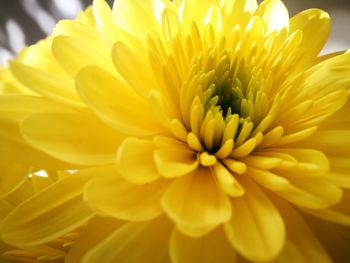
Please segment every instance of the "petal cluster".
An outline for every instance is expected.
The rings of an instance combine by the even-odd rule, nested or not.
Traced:
[[[0,69],[0,150],[2,174],[0,178],[0,209],[7,209],[0,225],[1,240],[12,247],[3,254],[10,260],[64,260],[68,262],[153,262],[157,263],[216,262],[340,262],[345,259],[347,243],[342,241],[342,230],[350,225],[349,200],[349,114],[350,53],[344,52],[318,56],[330,33],[330,17],[320,9],[308,9],[289,19],[288,10],[280,0],[266,0],[259,4],[254,0],[115,1],[112,10],[104,0],[95,0],[92,6],[78,15],[77,19],[60,21],[51,36],[23,50],[8,68]],[[48,172],[44,180],[34,174],[40,170]],[[24,185],[30,185],[30,194],[24,195]],[[7,207],[15,195],[22,197]]]

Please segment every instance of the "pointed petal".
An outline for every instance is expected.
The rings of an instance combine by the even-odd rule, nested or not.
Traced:
[[[162,204],[163,208],[171,219],[175,221],[178,228],[183,232],[191,236],[199,236],[203,235],[217,226],[228,220],[231,216],[231,207],[228,199],[224,193],[217,184],[214,178],[214,176],[208,168],[199,168],[191,174],[179,178],[175,180],[165,193],[162,200]]]
[[[156,168],[154,161],[153,154],[155,147],[152,141],[134,138],[128,138],[123,141],[118,150],[117,155],[117,160],[116,160],[119,173],[128,181],[132,183],[138,184],[142,184],[147,183],[154,181],[161,177]]]
[[[83,69],[77,76],[77,88],[81,97],[92,109],[99,117],[109,125],[121,132],[133,135],[140,136],[148,135],[160,132],[163,128],[151,111],[150,106],[129,87],[119,80],[110,74],[99,68],[94,66],[90,66]]]
[[[91,115],[82,113],[74,113],[70,114],[66,113],[39,113],[33,114],[22,122],[21,131],[25,138],[30,144],[48,154],[60,160],[79,165],[90,165],[109,164],[114,162],[115,153],[122,136],[115,132]]]
[[[151,259],[153,263],[165,263],[169,262],[168,255],[168,248],[169,238],[172,226],[168,220],[164,218],[157,219],[141,223],[129,223],[113,232],[105,239],[87,253],[82,262],[83,263],[94,263],[103,261],[105,263],[113,263],[117,262],[132,263],[139,263]]]
[[[283,247],[285,239],[285,229],[283,221],[277,209],[263,192],[254,184],[246,180],[245,182],[246,194],[242,197],[232,199],[232,216],[230,221],[225,226],[226,233],[230,242],[235,249],[248,260],[255,261],[269,261],[274,259],[281,251]]]
[[[169,183],[167,181],[159,180],[155,182],[144,185],[137,185],[129,183],[115,174],[110,176],[105,176],[92,180],[85,189],[85,198],[93,210],[98,214],[112,216],[121,220],[136,221],[143,221],[152,219],[163,213],[160,203],[161,198]]]
[[[83,200],[82,195],[84,185],[95,176],[100,176],[114,168],[107,167],[82,170],[57,182],[18,205],[3,221],[1,225],[1,235],[3,239],[10,244],[21,246],[31,246],[48,242],[57,238],[71,231],[87,221],[93,216],[93,212]]]
[[[214,262],[227,263],[234,263],[236,260],[236,255],[235,251],[229,243],[222,228],[217,228],[206,235],[199,238],[193,238],[182,234],[182,233],[175,229],[172,234],[170,244],[170,255],[173,263],[210,263]]]

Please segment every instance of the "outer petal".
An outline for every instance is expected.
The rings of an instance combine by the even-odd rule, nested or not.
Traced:
[[[208,234],[199,238],[192,238],[182,234],[182,233],[175,229],[174,230],[171,237],[170,248],[170,255],[173,263],[211,263],[215,262],[226,263],[234,263],[236,260],[236,255],[235,251],[229,243],[221,227],[217,229]]]
[[[62,66],[71,76],[75,77],[80,70],[86,66],[91,65],[96,65],[100,67],[104,68],[110,71],[110,72],[114,72],[111,60],[108,53],[104,50],[104,46],[95,47],[91,45],[87,42],[83,40],[66,36],[58,36],[54,38],[52,45],[52,52],[56,59]]]
[[[94,165],[109,164],[114,162],[115,153],[122,136],[101,123],[91,115],[82,113],[74,113],[70,114],[66,113],[40,113],[29,116],[23,123],[21,129],[22,133],[30,144],[48,154],[67,162],[80,165]]]
[[[330,18],[328,14],[322,10],[316,9],[310,9],[302,12],[291,18],[290,23],[290,32],[294,32],[296,30],[302,30],[303,37],[301,45],[305,52],[301,63],[298,68],[304,68],[314,61],[322,49],[326,42],[329,36],[331,28]]]
[[[80,94],[83,99],[96,113],[101,119],[121,132],[139,136],[157,133],[163,129],[162,127],[153,114],[148,104],[144,101],[128,86],[110,74],[99,68],[94,66],[89,66],[81,71],[77,77],[77,87]]]
[[[112,56],[113,62],[116,68],[121,75],[125,80],[137,93],[143,97],[148,96],[149,92],[157,87],[155,77],[149,66],[148,61],[141,60],[142,56],[141,54],[140,56],[134,51],[125,45],[128,43],[117,42],[114,46],[112,52]]]
[[[246,258],[252,261],[269,261],[274,259],[281,251],[283,247],[285,239],[285,227],[281,216],[276,208],[262,191],[253,183],[245,181],[246,193],[243,197],[232,199],[232,216],[230,222],[225,225],[226,233],[233,247]]]
[[[79,226],[85,222],[93,216],[93,212],[83,200],[82,193],[84,185],[92,178],[114,169],[109,167],[84,170],[60,180],[17,206],[2,222],[0,231],[2,237],[7,243],[19,246],[30,246],[45,243],[55,239],[65,234]]]
[[[278,0],[264,0],[258,7],[254,14],[256,16],[257,16],[261,17],[266,29],[266,33],[270,33],[274,31],[279,31],[285,28],[288,32],[289,26],[289,17],[287,8],[285,6],[282,1]]]
[[[299,215],[297,211],[287,204],[283,202],[279,201],[278,204],[278,208],[282,215],[287,229],[287,238],[285,246],[282,252],[279,256],[276,262],[281,263],[292,263],[296,262],[301,263],[317,262],[324,263],[331,263],[332,261],[323,247],[317,238],[301,216]]]
[[[0,198],[1,198],[9,194],[21,185],[27,178],[27,176],[29,172],[29,168],[20,164],[15,163],[5,160],[1,160],[0,163]]]
[[[1,159],[12,160],[21,164],[33,167],[34,166],[43,168],[58,169],[66,169],[70,167],[65,163],[57,160],[47,155],[42,152],[31,147],[25,141],[20,131],[21,122],[31,114],[35,113],[48,111],[53,112],[72,112],[71,110],[67,109],[60,104],[48,100],[42,97],[29,96],[23,95],[13,95],[9,96],[0,96],[0,103],[2,107],[0,109],[0,121],[1,125],[0,134],[0,153]]]
[[[170,178],[184,175],[189,173],[193,171],[198,167],[199,163],[198,159],[195,152],[184,143],[178,140],[167,137],[162,137],[158,136],[160,137],[155,137],[154,142],[158,147],[154,152],[154,158],[156,166],[160,174],[166,178]]]
[[[165,193],[162,200],[162,206],[170,218],[175,221],[178,228],[183,232],[191,236],[199,236],[203,235],[217,226],[229,220],[231,216],[231,207],[228,199],[224,193],[217,184],[210,169],[200,168],[190,174],[176,179]]]
[[[113,218],[103,217],[96,216],[89,221],[88,225],[84,228],[79,237],[70,248],[65,260],[66,263],[74,263],[81,262],[86,253],[91,249],[97,245],[106,238],[109,234],[122,226],[123,224],[122,222]]]
[[[114,174],[114,176],[104,176],[100,178],[97,178],[90,182],[85,190],[85,198],[94,211],[102,215],[112,216],[119,219],[131,221],[143,221],[152,219],[163,213],[160,203],[161,198],[168,185],[168,182],[161,180],[141,186],[132,184]]]
[[[66,76],[51,74],[35,68],[31,66],[20,63],[20,62],[13,61],[10,63],[11,67],[11,72],[15,75],[17,79],[27,87],[34,91],[55,101],[77,107],[83,107],[85,106],[81,101],[79,97],[76,93],[73,80]]]
[[[145,37],[145,32],[155,31],[160,30],[159,24],[158,24],[152,4],[152,0],[138,1],[120,0],[114,2],[113,9],[113,24],[125,30],[136,37],[142,39]],[[159,6],[155,6],[155,9],[160,7]]]
[[[168,245],[171,228],[171,223],[166,219],[161,218],[143,223],[129,223],[110,234],[108,237],[101,242],[94,248],[87,253],[82,262],[83,263],[94,263],[98,262],[113,263],[117,262],[126,263],[135,263],[146,262],[150,260],[154,263],[165,263],[169,262],[168,251]]]
[[[339,203],[336,204],[328,208],[320,210],[315,210],[307,209],[303,210],[314,216],[328,221],[347,226],[350,226],[350,211],[349,207],[350,197],[350,190],[343,190],[343,194],[342,198]]]
[[[155,147],[152,141],[139,139],[135,138],[126,138],[120,146],[117,153],[117,166],[120,173],[127,181],[137,184],[141,184],[148,183],[160,178],[160,175],[156,169],[154,162],[153,154]]]

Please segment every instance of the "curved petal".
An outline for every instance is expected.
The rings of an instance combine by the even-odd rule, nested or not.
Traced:
[[[163,128],[157,120],[157,119],[152,112],[150,106],[129,87],[125,84],[110,74],[95,66],[90,66],[83,69],[78,75],[76,79],[78,91],[83,100],[87,103],[98,116],[109,125],[124,133],[139,136],[148,135],[160,132]]]
[[[171,185],[165,193],[162,199],[162,204],[163,208],[171,219],[174,220],[178,228],[183,232],[191,236],[199,236],[203,235],[219,225],[229,220],[231,216],[231,206],[228,198],[220,188],[214,178],[214,176],[208,168],[198,168],[197,170],[188,175],[176,179]]]
[[[189,148],[185,149],[176,147],[176,144],[174,144],[173,147],[167,147],[154,150],[154,160],[157,168],[160,174],[166,178],[170,178],[184,175],[188,174],[193,171],[198,167],[199,163],[196,153]]]
[[[108,70],[113,73],[114,72],[113,65],[108,52],[102,45],[97,48],[93,46],[87,41],[67,36],[58,36],[53,39],[52,46],[52,52],[54,56],[64,69],[68,73],[73,77],[84,67],[90,65],[96,65]]]
[[[310,65],[316,58],[322,49],[326,42],[329,36],[331,28],[330,18],[328,14],[322,10],[318,9],[308,9],[296,15],[290,19],[290,31],[291,33],[297,30],[301,30],[303,36],[301,46],[304,50],[304,54],[301,62],[297,67],[301,69],[305,68]]]
[[[26,140],[33,146],[54,157],[60,160],[79,165],[100,165],[113,163],[116,150],[121,140],[121,135],[99,122],[96,118],[91,115],[83,113],[34,113],[22,122],[21,131]]]
[[[235,251],[229,243],[221,227],[217,229],[212,231],[208,234],[199,238],[193,238],[182,234],[182,233],[175,229],[172,234],[170,244],[170,256],[173,263],[211,263],[215,262],[226,263],[232,263],[236,262],[236,255]]]
[[[52,169],[67,169],[72,166],[53,158],[42,152],[30,146],[24,139],[20,131],[20,126],[23,120],[33,113],[46,112],[46,111],[55,112],[73,112],[69,109],[67,109],[60,104],[50,101],[43,97],[30,96],[24,95],[13,95],[9,96],[0,96],[0,102],[1,106],[0,111],[0,121],[1,125],[0,134],[0,153],[1,159],[9,160],[26,165],[29,167],[38,167]]]
[[[261,17],[266,29],[265,32],[268,34],[274,31],[279,31],[285,28],[288,33],[289,27],[289,16],[287,8],[285,6],[282,1],[278,0],[265,0],[259,5],[254,14],[256,16],[257,16]]]
[[[234,248],[247,259],[253,261],[269,261],[275,259],[282,250],[285,240],[285,227],[281,216],[276,208],[264,193],[253,183],[246,180],[245,181],[246,194],[242,197],[232,199],[232,216],[230,221],[225,226],[227,237]]]
[[[8,243],[18,246],[31,246],[48,242],[57,238],[71,231],[86,222],[93,216],[93,212],[84,201],[82,197],[83,189],[86,183],[94,177],[116,169],[109,167],[102,168],[97,168],[82,170],[57,182],[18,205],[2,222],[0,231],[2,239]]]
[[[164,218],[161,218],[141,223],[129,223],[120,228],[112,233],[95,247],[87,253],[82,262],[83,263],[94,263],[103,261],[105,263],[113,263],[117,262],[130,263],[136,263],[145,262],[145,260],[150,260],[154,263],[169,263],[168,248],[169,238],[172,226],[168,220]]]
[[[11,72],[15,75],[17,79],[27,87],[34,91],[55,101],[75,107],[85,107],[77,94],[75,89],[73,80],[66,76],[54,75],[16,61],[13,61],[10,63],[11,67]]]
[[[342,190],[334,184],[329,182],[327,179],[323,178],[316,177],[294,178],[289,177],[288,179],[290,183],[287,188],[275,193],[292,203],[296,205],[304,208],[313,209],[321,209],[329,207],[337,203],[341,200],[342,196]]]
[[[105,176],[92,180],[85,189],[85,199],[96,213],[115,217],[122,220],[135,221],[143,221],[153,219],[163,213],[160,203],[161,198],[169,183],[166,181],[161,180],[144,185],[136,185],[128,182],[115,174],[111,176]]]
[[[164,136],[158,136],[153,139],[154,143],[158,148],[154,152],[154,160],[157,168],[160,174],[166,178],[170,178],[184,175],[188,174],[196,169],[199,165],[199,161],[195,152],[184,143],[176,139]]]
[[[152,141],[134,138],[128,138],[123,141],[118,150],[116,160],[118,169],[121,175],[128,181],[132,183],[138,184],[142,184],[147,183],[154,181],[161,177],[156,168],[154,161],[153,154],[155,147]]]

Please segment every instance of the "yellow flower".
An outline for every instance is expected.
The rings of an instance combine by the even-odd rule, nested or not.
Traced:
[[[67,254],[67,262],[163,262],[186,263],[199,262],[346,262],[346,248],[350,243],[342,240],[342,235],[348,236],[344,226],[350,226],[350,215],[347,203],[350,197],[350,141],[349,110],[350,54],[345,52],[318,57],[330,31],[330,20],[328,14],[318,9],[307,10],[289,19],[288,12],[280,0],[265,0],[259,6],[255,0],[188,0],[116,1],[112,9],[102,0],[95,0],[92,7],[73,21],[60,21],[52,36],[27,49],[18,60],[11,62],[11,73],[34,94],[13,96],[3,95],[0,100],[12,113],[1,112],[0,119],[5,150],[9,152],[15,139],[41,154],[27,156],[28,166],[48,170],[74,169],[78,172],[59,180],[16,207],[1,223],[1,237],[5,242],[18,247],[29,247],[51,242],[89,222],[93,225],[93,233],[77,240]],[[7,120],[14,120],[18,134],[13,135],[5,124]],[[94,214],[105,217],[100,223],[91,223]],[[14,162],[24,162],[12,154],[10,160]]]

